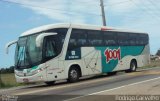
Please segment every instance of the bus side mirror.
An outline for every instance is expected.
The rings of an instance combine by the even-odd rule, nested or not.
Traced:
[[[6,52],[7,55],[9,52],[9,47],[14,44],[17,43],[17,40],[13,41],[12,41],[7,44],[6,44],[5,48]]]
[[[37,47],[41,47],[42,44],[45,37],[53,35],[57,35],[57,33],[43,33],[39,35],[38,35],[36,39],[36,45]]]

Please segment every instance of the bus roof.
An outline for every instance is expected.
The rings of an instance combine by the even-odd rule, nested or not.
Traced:
[[[111,27],[101,26],[92,25],[84,24],[78,24],[64,23],[59,23],[55,24],[51,24],[42,26],[35,28],[32,29],[25,32],[21,34],[21,37],[24,36],[30,35],[36,33],[47,30],[57,28],[69,28],[70,27],[80,29],[84,29],[97,30],[112,31],[124,32],[139,33],[146,33],[144,32],[135,31],[129,30],[119,29]]]

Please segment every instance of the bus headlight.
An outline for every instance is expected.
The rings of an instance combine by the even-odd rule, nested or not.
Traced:
[[[39,69],[35,70],[32,72],[32,75],[39,73],[41,70]]]

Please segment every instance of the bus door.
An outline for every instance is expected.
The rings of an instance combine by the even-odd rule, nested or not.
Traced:
[[[59,60],[58,62],[59,58],[56,56],[58,55],[57,51],[56,44],[54,37],[46,37],[44,41],[45,43],[45,49],[44,54],[47,68],[46,75],[47,73],[46,77],[47,75],[48,80],[53,80],[53,78],[57,78],[57,71],[59,71],[59,68],[60,70],[58,63],[59,65]]]

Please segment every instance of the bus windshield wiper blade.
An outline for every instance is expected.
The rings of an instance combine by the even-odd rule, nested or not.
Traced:
[[[32,65],[32,63],[29,52],[28,53],[28,49],[27,42],[28,44],[28,40],[27,38],[26,45],[26,52],[28,63],[29,63],[29,67],[33,66]]]
[[[22,61],[19,60],[22,58],[24,51],[25,47],[23,47],[22,50],[19,55],[21,56],[18,57],[17,64],[17,68],[19,65]],[[18,47],[19,47],[19,46],[18,45]]]

